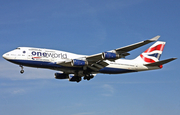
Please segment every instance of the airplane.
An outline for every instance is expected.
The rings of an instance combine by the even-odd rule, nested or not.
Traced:
[[[80,82],[83,76],[84,80],[88,80],[92,79],[95,75],[99,73],[106,74],[118,74],[134,72],[145,71],[150,70],[161,69],[163,66],[165,64],[178,58],[172,58],[160,61],[159,60],[164,48],[166,42],[160,41],[156,41],[158,40],[160,36],[155,36],[153,38],[133,44],[123,47],[101,53],[100,53],[93,55],[80,55],[63,51],[48,49],[29,47],[19,47],[15,49],[4,54],[3,53],[3,58],[12,63],[17,64],[21,67],[20,73],[24,73],[23,66],[33,67],[38,68],[43,68],[61,71],[56,73],[55,74],[55,78],[58,79],[68,79],[69,81],[76,82]],[[146,50],[144,52],[134,59],[129,60],[127,59],[123,59],[127,56],[130,55],[128,52],[135,49],[150,43],[152,42],[156,42]]]

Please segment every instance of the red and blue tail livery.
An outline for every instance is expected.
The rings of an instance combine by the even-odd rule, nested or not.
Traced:
[[[140,56],[145,62],[149,63],[153,63],[159,61],[160,57],[162,53],[166,42],[165,42],[158,41],[154,44],[140,55]]]
[[[58,50],[46,49],[42,48],[24,47],[19,47],[13,50],[8,52],[3,55],[3,58],[12,63],[17,64],[21,67],[21,73],[24,73],[23,67],[25,66],[38,68],[42,68],[51,69],[59,71],[55,73],[55,78],[58,79],[68,79],[68,80],[73,82],[77,82],[81,81],[82,77],[84,80],[88,80],[93,79],[95,75],[99,73],[106,74],[118,74],[134,72],[152,70],[157,69],[161,69],[163,65],[167,63],[176,59],[177,58],[172,58],[160,61],[161,60],[159,60],[161,56],[166,42],[158,41],[156,40],[158,40],[160,36],[156,36],[156,37],[143,41],[113,50],[108,51],[92,55],[80,55],[68,52]],[[156,42],[136,58],[131,60],[125,59],[123,58],[131,54],[129,52],[135,49],[150,43],[152,42]]]

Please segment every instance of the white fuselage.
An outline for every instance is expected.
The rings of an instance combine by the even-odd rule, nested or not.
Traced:
[[[68,67],[62,66],[57,64],[57,62],[71,61],[73,59],[82,59],[86,57],[86,55],[79,55],[72,53],[57,50],[45,49],[40,48],[24,47],[18,47],[16,49],[6,53],[3,56],[5,59],[13,63],[24,66],[27,66],[39,68],[44,68],[57,70],[62,71],[66,73],[73,73],[76,71],[83,71],[83,67]],[[118,59],[114,61],[110,61],[106,60],[106,61],[109,65],[101,69],[97,72],[93,72],[96,73],[102,73],[115,74],[133,72],[142,71],[155,69],[159,69],[159,67],[149,67],[145,66],[137,59],[130,60],[122,59]]]

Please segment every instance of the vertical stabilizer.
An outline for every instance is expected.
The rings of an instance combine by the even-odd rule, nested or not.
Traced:
[[[134,59],[137,61],[145,64],[152,63],[159,61],[160,57],[162,53],[166,42],[158,41],[155,43],[145,51],[136,58]]]

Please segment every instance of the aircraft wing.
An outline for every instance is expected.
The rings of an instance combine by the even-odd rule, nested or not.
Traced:
[[[107,52],[111,52],[114,53],[119,56],[118,57],[118,58],[113,59],[115,60],[116,59],[123,58],[128,55],[130,55],[130,54],[126,52],[128,52],[135,49],[147,44],[158,40],[160,36],[157,36],[153,38],[148,40],[143,41],[133,44],[123,47],[113,50]],[[102,60],[102,53],[98,53],[100,54],[97,54],[86,57],[87,60],[93,61],[97,61]],[[110,60],[112,60],[111,58]]]
[[[97,54],[84,57],[81,58],[83,59],[74,59],[68,60],[61,62],[57,62],[56,64],[64,66],[74,66],[79,67],[77,66],[81,67],[84,66],[85,65],[89,68],[94,71],[98,71],[103,68],[107,66],[108,65],[110,65],[105,61],[108,60],[113,61],[120,58],[124,58],[125,56],[130,55],[128,52],[135,49],[147,44],[158,40],[160,36],[157,36],[153,38],[148,40],[143,41],[130,45],[123,47],[113,50]],[[82,66],[81,65],[82,63]]]

